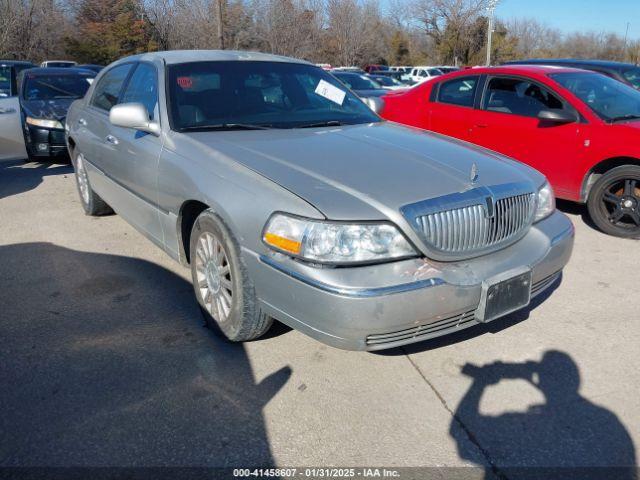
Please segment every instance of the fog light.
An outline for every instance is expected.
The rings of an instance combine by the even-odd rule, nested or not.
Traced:
[[[46,143],[40,143],[36,145],[38,146],[37,147],[38,151],[43,152],[47,151],[48,149],[48,144]]]

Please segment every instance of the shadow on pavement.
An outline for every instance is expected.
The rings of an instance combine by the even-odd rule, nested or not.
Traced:
[[[27,163],[23,160],[11,160],[7,161],[0,161],[0,199],[32,190],[42,183],[43,177],[52,175],[69,174],[73,173],[73,168],[69,162],[57,161],[60,162]]]
[[[205,329],[188,281],[157,265],[140,259],[70,250],[47,243],[32,243],[0,247],[0,386],[0,466],[240,466],[273,464],[262,410],[288,380],[292,371],[287,366],[257,381],[243,345],[225,342]]]
[[[486,478],[518,478],[533,479],[546,478],[581,479],[636,479],[636,462],[634,445],[628,432],[615,414],[581,396],[579,392],[580,382],[579,368],[570,356],[563,352],[551,350],[544,353],[541,361],[530,361],[523,363],[493,363],[481,366],[466,363],[460,371],[473,379],[473,383],[458,405],[449,432],[457,444],[460,457],[472,461],[477,458],[477,452],[469,450],[469,438],[483,449],[493,465],[487,469]],[[539,405],[533,405],[523,412],[507,412],[497,415],[483,414],[480,407],[481,399],[487,388],[508,379],[526,381],[541,392],[545,401]],[[513,396],[516,400],[521,397],[516,391]]]
[[[584,224],[597,231],[600,231],[598,227],[592,221],[587,208],[586,204],[581,204],[565,200],[557,199],[556,202],[558,209],[567,214],[572,215],[580,216],[580,217]]]

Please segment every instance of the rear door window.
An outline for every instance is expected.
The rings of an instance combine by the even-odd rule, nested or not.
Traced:
[[[561,100],[547,89],[537,84],[525,79],[511,78],[492,78],[488,83],[487,89],[483,99],[483,103],[482,108],[489,111],[514,114],[516,115],[530,117],[537,117],[541,110],[556,109],[563,109],[564,106]]]
[[[12,96],[11,67],[7,66],[0,66],[0,98],[4,98],[7,97]]]
[[[122,87],[132,67],[132,64],[118,65],[104,74],[95,88],[91,102],[92,106],[108,112],[113,106],[117,104]]]
[[[477,76],[457,78],[442,83],[439,89],[437,102],[468,107],[473,107],[478,80]]]

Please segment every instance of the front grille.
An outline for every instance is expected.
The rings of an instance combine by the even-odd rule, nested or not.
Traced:
[[[535,195],[530,193],[506,197],[496,200],[493,209],[493,215],[488,215],[489,208],[486,203],[478,203],[454,209],[439,211],[416,217],[416,222],[430,248],[449,254],[456,254],[475,253],[505,243],[521,234],[525,228],[530,225],[535,211]]]
[[[424,325],[420,325],[399,331],[382,334],[374,334],[366,337],[366,344],[370,346],[379,345],[385,345],[393,343],[416,339],[424,339],[450,333],[450,330],[454,330],[466,327],[473,323],[477,323],[475,320],[475,309],[464,313],[443,319]]]
[[[531,295],[532,297],[540,293],[548,287],[552,285],[561,275],[561,271],[558,271],[536,282],[532,285]]]

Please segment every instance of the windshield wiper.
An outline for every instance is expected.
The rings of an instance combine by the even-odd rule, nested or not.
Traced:
[[[331,120],[329,121],[319,122],[308,124],[301,125],[294,128],[312,128],[321,127],[340,126],[347,125],[347,123],[335,120]]]
[[[614,122],[629,120],[640,119],[640,114],[626,114],[628,115],[623,115],[615,117],[609,119],[609,123],[616,123]]]
[[[252,124],[234,123],[221,123],[219,124],[195,125],[184,127],[180,130],[186,131],[199,130],[268,130],[274,128],[267,125]]]

